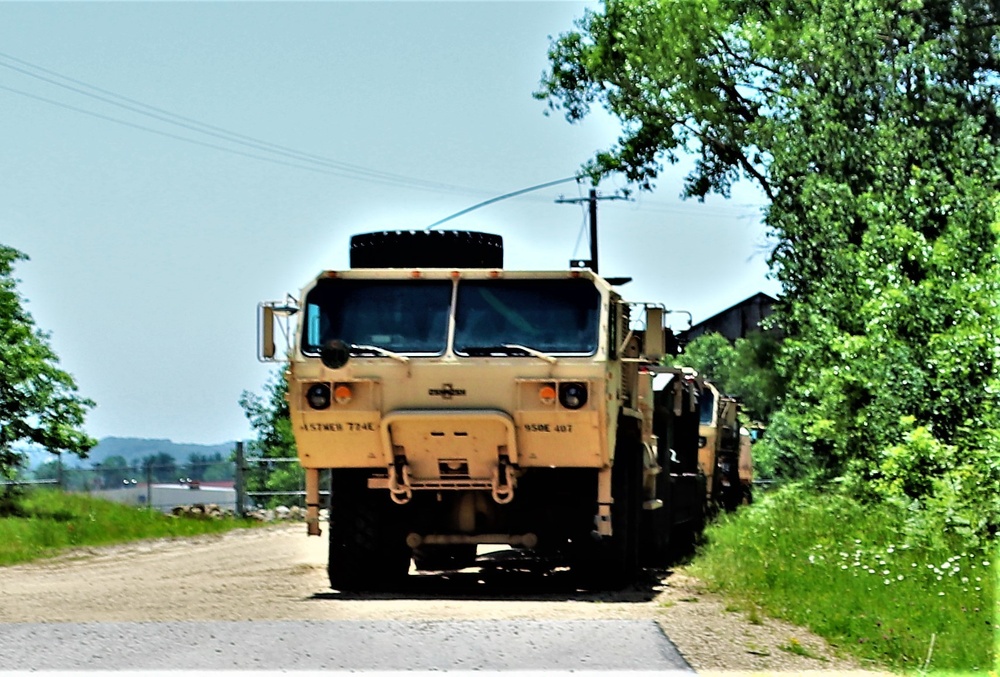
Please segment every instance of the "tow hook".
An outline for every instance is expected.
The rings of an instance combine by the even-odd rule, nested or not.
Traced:
[[[492,497],[499,504],[506,504],[511,502],[514,497],[514,480],[513,469],[509,462],[508,457],[501,456],[497,465],[494,469],[492,475]]]
[[[408,503],[412,498],[413,489],[410,482],[411,478],[409,467],[404,456],[397,456],[394,463],[388,467],[388,478],[390,497],[393,502],[402,505]]]

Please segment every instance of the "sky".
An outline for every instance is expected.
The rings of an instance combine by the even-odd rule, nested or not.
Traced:
[[[27,308],[85,397],[96,401],[84,429],[92,436],[167,438],[176,442],[214,444],[253,437],[238,400],[243,391],[259,392],[277,368],[256,359],[257,302],[295,295],[322,269],[347,269],[350,236],[380,230],[417,230],[490,198],[575,175],[583,162],[615,142],[619,123],[600,109],[581,124],[571,124],[532,96],[547,66],[549,39],[569,30],[591,3],[576,2],[69,2],[0,3],[0,242],[30,256],[15,269]],[[687,160],[664,171],[652,192],[598,203],[599,267],[603,275],[633,277],[621,290],[626,299],[690,312],[696,323],[760,291],[776,295],[781,287],[767,275],[768,240],[760,219],[761,193],[748,183],[738,184],[729,199],[680,200]],[[491,204],[434,228],[477,230],[503,235],[507,269],[565,269],[571,259],[588,258],[586,206],[556,202],[585,196],[589,187],[570,182]],[[619,177],[608,177],[597,190],[608,197],[628,185]]]

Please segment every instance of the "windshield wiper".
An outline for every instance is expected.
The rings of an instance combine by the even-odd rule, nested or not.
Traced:
[[[503,347],[521,350],[533,356],[543,360],[551,364],[556,364],[558,361],[556,357],[530,347],[518,344],[503,344]]]
[[[518,344],[502,344],[493,346],[467,346],[460,349],[460,351],[471,356],[491,356],[495,355],[504,356],[510,356],[518,353],[522,353],[542,359],[547,362],[553,364],[557,363],[557,358],[532,348]]]
[[[401,354],[377,346],[353,344],[350,344],[351,351],[374,353],[381,356],[389,357],[402,363],[407,364],[411,359]]]

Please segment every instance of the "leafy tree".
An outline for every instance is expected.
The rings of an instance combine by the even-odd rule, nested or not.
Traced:
[[[295,458],[297,454],[287,401],[287,383],[280,372],[275,372],[264,386],[264,396],[247,391],[242,393],[239,401],[257,437],[247,445],[246,456],[249,466],[246,483],[248,492],[289,492],[260,502],[269,505],[288,504],[291,492],[304,490],[304,470],[296,463],[270,462],[266,459]]]
[[[761,331],[754,331],[732,343],[719,333],[710,333],[697,337],[686,346],[683,354],[678,357],[677,362],[695,369],[718,387],[721,392],[737,398],[749,418],[767,425],[772,413],[781,402],[784,392],[784,382],[776,370],[775,361],[779,351],[780,342],[774,335]]]
[[[784,291],[775,318],[786,337],[775,362],[788,390],[764,442],[788,475],[845,476],[858,493],[887,495],[937,509],[948,527],[982,533],[1000,526],[1000,412],[996,401],[1000,386],[1000,233],[995,196],[1000,177],[1000,65],[997,5],[985,0],[850,0],[836,4],[790,0],[607,0],[601,12],[587,12],[576,28],[555,40],[538,96],[577,121],[599,102],[623,122],[618,144],[596,156],[586,168],[594,178],[617,171],[649,190],[665,162],[675,162],[684,151],[698,155],[683,194],[701,198],[712,192],[727,195],[734,180],[754,180],[770,201],[764,218],[777,244],[769,262]]]
[[[223,460],[221,453],[203,454],[194,452],[189,455],[183,471],[187,477],[197,480],[215,481],[225,479],[232,479],[234,475],[232,462]]]
[[[174,457],[168,453],[164,452],[158,452],[158,453],[145,456],[141,461],[141,465],[144,477],[150,478],[152,482],[167,483],[176,483],[180,477],[180,470]]]
[[[234,462],[232,461],[222,461],[214,463],[207,468],[204,473],[202,479],[209,482],[216,481],[231,481],[235,479]]]
[[[199,481],[203,479],[209,463],[207,455],[194,452],[188,455],[187,463],[183,467],[182,471],[186,477],[190,477],[193,480]]]
[[[15,263],[28,258],[16,249],[0,245],[0,476],[8,476],[21,461],[23,454],[13,447],[19,443],[34,444],[58,453],[67,452],[83,457],[97,442],[82,431],[86,411],[95,405],[92,401],[78,395],[73,377],[57,367],[58,359],[48,343],[48,335],[37,328],[32,317],[24,308],[13,273]]]
[[[680,365],[694,368],[700,375],[716,384],[725,394],[732,394],[733,389],[730,379],[733,367],[736,360],[736,351],[734,345],[720,333],[713,332],[697,337],[686,345],[682,354],[675,359]]]
[[[109,489],[116,488],[121,488],[126,480],[132,479],[136,474],[130,467],[128,463],[124,457],[119,455],[108,456],[102,463],[95,466],[99,471],[102,482],[104,487]]]
[[[36,480],[59,480],[61,473],[58,460],[54,460],[50,461],[47,461],[34,468],[33,475]]]

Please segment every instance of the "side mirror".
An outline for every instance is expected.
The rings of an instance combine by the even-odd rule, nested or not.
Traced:
[[[653,358],[661,358],[666,352],[666,342],[664,328],[664,309],[652,306],[646,306],[646,326],[644,334],[644,340],[643,353],[646,357]]]
[[[282,332],[287,345],[289,338],[288,318],[296,313],[298,309],[293,299],[289,297],[286,301],[280,301],[262,302],[258,304],[257,321],[257,350],[258,360],[262,362],[279,361],[283,358],[276,357],[277,351],[275,340],[275,331],[276,325]],[[278,317],[285,317],[285,327],[278,325]]]
[[[274,338],[275,313],[272,305],[262,303],[258,305],[258,359],[265,362],[274,360],[276,349]]]

